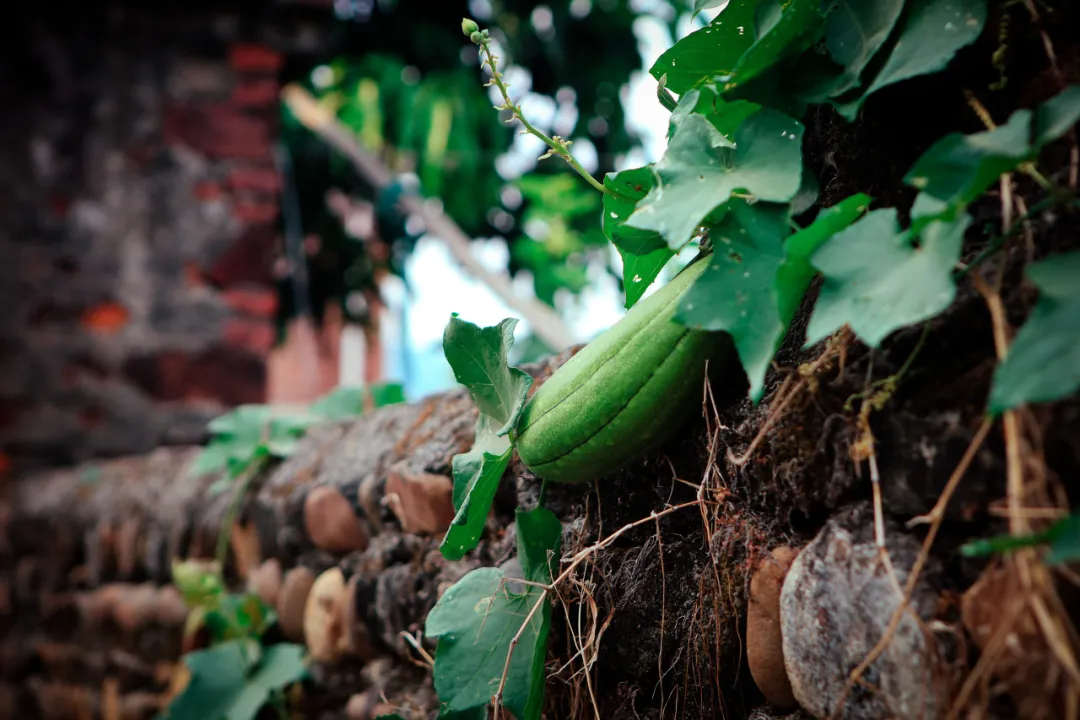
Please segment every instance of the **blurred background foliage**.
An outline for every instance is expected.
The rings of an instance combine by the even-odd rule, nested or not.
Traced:
[[[622,277],[599,226],[600,198],[556,158],[536,163],[543,150],[535,138],[519,136],[519,125],[507,125],[479,63],[477,49],[460,34],[461,17],[470,16],[492,31],[513,96],[541,129],[571,139],[576,157],[597,177],[624,165],[628,153],[640,147],[640,139],[627,129],[624,104],[630,74],[644,70],[634,23],[647,16],[666,24],[673,38],[693,17],[693,0],[559,0],[547,3],[510,0],[337,0],[334,6],[337,27],[322,63],[314,67],[286,67],[286,78],[316,95],[399,180],[378,194],[362,180],[349,161],[331,150],[282,107],[282,139],[291,177],[287,180],[286,215],[293,206],[299,227],[291,234],[303,238],[283,259],[279,273],[282,328],[299,310],[321,321],[326,304],[340,301],[346,320],[365,324],[370,297],[378,297],[379,278],[387,272],[405,279],[405,263],[423,228],[396,213],[396,198],[401,192],[417,190],[441,203],[443,210],[473,238],[504,238],[508,245],[508,273],[529,272],[537,299],[554,307],[557,295],[575,295],[588,285],[587,265],[600,261],[616,280]],[[300,261],[306,264],[306,278],[297,286],[295,268]],[[522,347],[526,355],[543,353],[543,347]]]

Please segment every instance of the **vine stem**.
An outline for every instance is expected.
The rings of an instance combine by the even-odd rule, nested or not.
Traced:
[[[235,483],[236,490],[223,519],[221,528],[217,539],[216,556],[219,571],[224,578],[225,566],[232,527],[235,522],[252,481],[262,467],[265,457],[261,457],[251,461],[244,470],[239,481]]]
[[[554,155],[560,156],[584,179],[595,189],[604,195],[611,192],[591,175],[570,152],[569,147],[572,141],[566,140],[557,135],[550,136],[529,122],[518,104],[511,99],[509,92],[509,85],[505,82],[497,64],[499,57],[492,52],[488,30],[471,33],[470,38],[480,49],[484,57],[483,64],[487,65],[491,73],[491,79],[484,87],[494,85],[499,91],[505,104],[497,106],[496,110],[509,110],[512,114],[511,121],[515,119],[521,123],[527,132],[538,138],[551,149],[538,159],[542,160]]]

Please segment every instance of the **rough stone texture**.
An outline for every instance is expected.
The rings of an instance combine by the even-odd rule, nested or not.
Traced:
[[[218,3],[212,11],[115,0],[100,0],[51,16],[45,6],[29,6],[8,21],[0,56],[0,242],[0,364],[0,473],[149,451],[158,445],[200,442],[206,421],[229,406],[265,398],[267,352],[274,339],[275,292],[272,283],[279,185],[270,154],[276,120],[277,75],[286,56],[304,52],[297,39],[312,28],[286,16],[289,11],[261,12],[254,3]]]
[[[873,513],[870,503],[860,503],[834,515],[812,542],[803,549],[790,568],[783,585],[780,603],[784,658],[795,699],[815,717],[828,717],[843,696],[850,671],[865,659],[883,635],[901,598],[879,557],[873,534]],[[938,671],[941,661],[935,643],[920,624],[932,620],[939,600],[935,587],[938,571],[932,561],[924,570],[914,590],[911,606],[919,620],[906,611],[887,647],[865,673],[862,679],[877,688],[874,692],[857,685],[850,691],[840,717],[849,720],[870,720],[887,716],[904,720],[931,720],[945,714],[948,692]],[[915,539],[889,528],[886,544],[902,587],[922,545]]]

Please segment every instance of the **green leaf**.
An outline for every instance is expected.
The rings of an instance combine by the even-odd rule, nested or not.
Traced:
[[[244,641],[234,640],[209,649],[186,654],[184,660],[191,672],[190,683],[164,713],[165,717],[180,720],[195,718],[210,720],[251,720],[268,700],[270,694],[304,678],[308,672],[303,660],[304,647],[300,645],[280,644],[264,648],[259,664],[248,673],[251,651]]]
[[[496,427],[490,417],[481,414],[476,424],[474,445],[469,452],[455,455],[452,460],[452,468],[454,479],[453,498],[456,514],[440,546],[443,556],[450,560],[457,560],[476,547],[481,536],[499,483],[512,456],[512,448],[508,437],[496,435]]]
[[[1075,562],[1080,560],[1080,514],[1072,514],[1054,524],[1052,528],[1052,540],[1049,553],[1044,561],[1049,565],[1056,565]]]
[[[789,202],[799,190],[802,170],[801,143],[803,128],[801,124],[769,108],[762,108],[742,122],[734,133],[734,144],[723,135],[703,116],[691,114],[681,124],[663,157],[656,165],[657,184],[638,205],[636,210],[626,222],[631,226],[660,233],[672,249],[677,250],[691,238],[696,228],[715,208],[729,200],[734,192],[745,191],[765,202]]]
[[[178,561],[174,560],[171,566],[171,577],[172,583],[180,592],[187,606],[193,608],[197,606],[216,607],[224,595],[225,591],[217,565],[193,560]]]
[[[817,342],[847,324],[868,345],[875,347],[894,330],[935,316],[952,304],[956,291],[952,270],[959,257],[964,233],[970,223],[967,214],[952,222],[932,221],[922,230],[920,248],[912,247],[913,233],[900,229],[895,208],[874,211],[846,229],[832,236],[811,258],[811,263],[824,275],[824,283],[807,331],[807,346]]]
[[[666,76],[666,88],[672,92],[680,94],[718,75],[729,75],[743,54],[754,42],[754,30],[755,0],[731,0],[721,13],[707,26],[687,35],[661,55],[650,69],[650,74],[658,80]]]
[[[728,101],[720,98],[715,86],[711,83],[690,90],[683,94],[669,119],[668,138],[670,140],[684,120],[691,114],[699,114],[704,116],[726,137],[731,137],[742,122],[761,108],[759,104],[741,99]]]
[[[700,11],[721,5],[726,0],[695,0],[694,7],[694,14],[696,14]]]
[[[204,475],[219,471],[226,467],[229,455],[228,448],[224,443],[212,442],[203,448],[190,467],[189,473],[194,476]]]
[[[209,422],[207,428],[212,434],[231,436],[237,438],[253,438],[257,440],[261,435],[263,427],[272,415],[272,409],[266,405],[249,404],[239,406],[227,413]]]
[[[1080,316],[1080,250],[1044,259],[1027,267],[1026,274],[1041,292],[1035,308],[1017,334],[1004,359],[996,369],[989,401],[989,412],[994,415],[1026,403],[1050,402],[1072,394],[1080,387]]]
[[[623,262],[623,278],[626,297],[625,307],[630,308],[639,300],[674,254],[656,231],[636,229],[624,223],[633,212],[636,204],[654,187],[655,177],[650,168],[644,167],[606,174],[603,185],[612,191],[604,194],[603,201],[603,231],[619,252]]]
[[[404,403],[406,399],[403,386],[397,383],[385,383],[374,385],[370,388],[375,408],[379,408],[394,404]]]
[[[672,250],[665,246],[658,249],[642,254],[631,253],[620,247],[618,248],[623,264],[623,281],[626,298],[624,306],[627,310],[642,298],[644,293],[675,254]]]
[[[865,212],[871,201],[869,196],[860,192],[821,212],[812,224],[790,236],[784,243],[784,260],[777,271],[775,284],[778,300],[780,318],[785,327],[791,322],[816,271],[810,263],[810,257],[822,244],[838,232],[846,228]]]
[[[753,79],[776,65],[784,58],[810,48],[820,36],[825,18],[820,11],[821,0],[791,0],[781,3],[776,0],[767,0],[760,5],[756,22],[758,38],[742,55],[730,73],[716,72],[718,82],[722,83],[725,91],[733,89]]]
[[[518,321],[511,318],[505,319],[496,326],[482,328],[461,319],[454,313],[444,333],[443,347],[445,355],[454,372],[457,381],[465,385],[481,413],[488,415],[500,425],[495,434],[501,436],[507,434],[514,426],[523,408],[533,380],[525,371],[508,366],[507,355],[513,343],[513,331]]]
[[[364,391],[363,387],[347,386],[340,386],[314,401],[310,406],[311,413],[332,420],[338,420],[361,416],[363,412]]]
[[[839,0],[827,16],[825,26],[825,43],[831,57],[840,67],[839,75],[830,82],[828,96],[836,96],[857,86],[862,72],[874,55],[886,41],[899,18],[904,5],[903,0],[876,0],[872,2],[857,0]]]
[[[499,687],[512,639],[521,632],[507,671],[502,703],[518,720],[540,720],[545,680],[544,664],[550,627],[551,601],[541,589],[533,585],[523,585],[524,593],[515,593],[499,568],[486,567],[472,571],[446,591],[428,615],[425,631],[428,636],[438,638],[433,675],[443,712],[465,712],[486,706]],[[528,513],[518,512],[518,556],[527,578],[534,582],[547,584],[552,580],[547,564],[558,559],[561,528],[557,519],[547,510],[539,508]],[[536,602],[542,603],[527,624],[523,624]]]
[[[1032,155],[1028,140],[1031,123],[1031,110],[1021,110],[1014,113],[1007,123],[990,131],[967,135],[953,133],[941,139],[922,154],[905,177],[905,182],[917,188],[927,195],[944,202],[956,213],[980,195],[1004,173],[1009,172]]]
[[[784,258],[783,240],[789,233],[787,205],[760,203],[749,205],[742,201],[732,201],[730,214],[719,225],[709,230],[714,250],[709,259],[709,266],[680,300],[675,317],[676,321],[691,327],[729,332],[749,380],[751,398],[756,402],[762,396],[764,376],[787,328],[779,317],[777,296],[774,280]]]
[[[1034,127],[1034,144],[1038,149],[1063,135],[1071,129],[1080,118],[1080,85],[1074,85],[1067,88],[1056,96],[1045,102],[1036,109],[1033,123]]]
[[[854,119],[862,105],[869,96],[885,87],[910,78],[943,70],[958,51],[973,42],[981,33],[987,15],[986,0],[909,0],[891,40],[882,51],[885,60],[864,93],[849,101],[835,103],[836,109],[850,121]]]

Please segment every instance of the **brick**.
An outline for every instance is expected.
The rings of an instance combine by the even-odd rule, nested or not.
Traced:
[[[249,351],[257,355],[265,355],[272,349],[276,340],[276,328],[272,322],[239,317],[234,317],[226,320],[223,326],[221,337],[226,346]]]
[[[130,316],[126,308],[115,302],[105,302],[88,309],[83,312],[80,318],[80,324],[86,329],[97,334],[114,334],[124,328],[130,320]]]
[[[276,195],[281,189],[280,177],[275,169],[271,167],[250,167],[246,168],[236,168],[229,173],[226,182],[232,192],[247,191]]]
[[[152,398],[165,401],[212,400],[228,405],[264,402],[266,392],[266,365],[264,360],[247,351],[223,347],[215,347],[194,355],[181,350],[170,350],[130,358],[124,363],[123,374],[130,382]]]
[[[255,316],[273,318],[277,312],[278,302],[277,293],[272,289],[229,289],[221,293],[222,298],[227,306],[240,313]]]
[[[276,235],[274,228],[268,225],[250,227],[226,250],[218,256],[206,274],[207,279],[219,288],[247,283],[261,285],[270,285],[274,284],[273,273],[273,263],[275,255]]]
[[[232,93],[232,102],[237,106],[249,108],[265,108],[273,105],[278,101],[280,85],[274,80],[270,79],[247,79],[241,81],[234,86]]]
[[[229,63],[232,68],[241,72],[276,72],[282,67],[284,59],[282,54],[264,45],[252,43],[234,43],[229,50]]]
[[[215,200],[220,198],[224,194],[222,188],[219,184],[212,181],[200,181],[193,186],[191,192],[193,197],[202,202]]]
[[[233,206],[233,214],[237,219],[246,224],[265,224],[274,222],[278,218],[279,209],[277,204],[273,202],[239,201]]]
[[[166,143],[184,145],[212,159],[252,159],[272,162],[272,139],[270,122],[249,116],[240,109],[227,104],[206,103],[191,105],[173,104],[164,107],[161,126]]]

